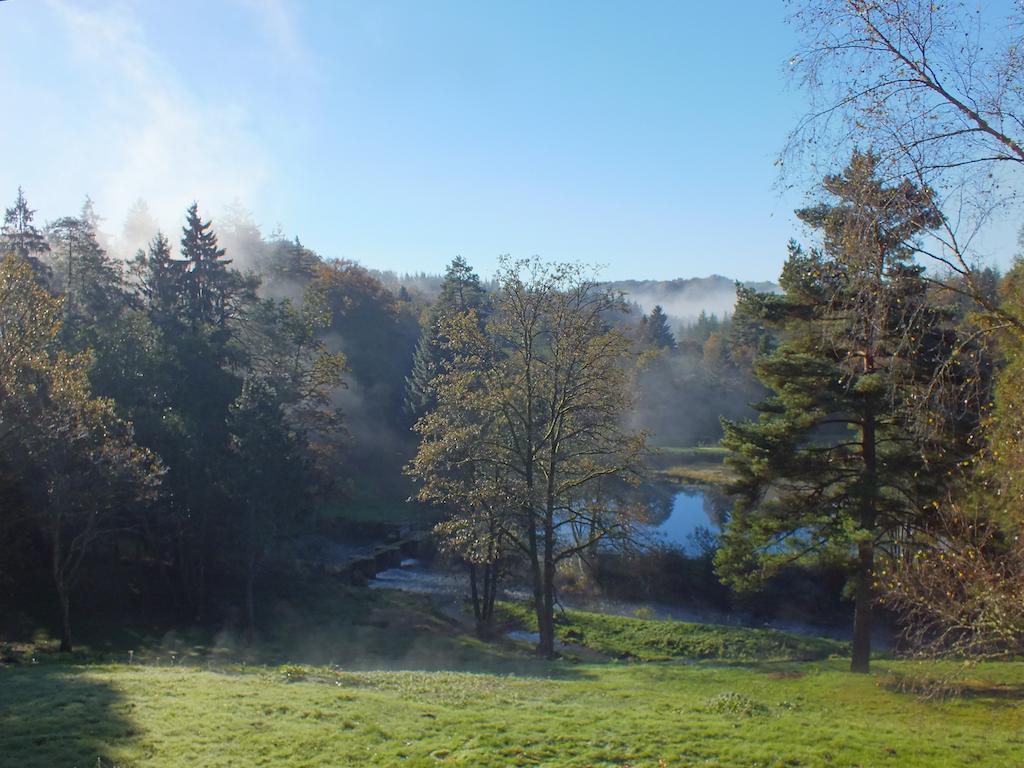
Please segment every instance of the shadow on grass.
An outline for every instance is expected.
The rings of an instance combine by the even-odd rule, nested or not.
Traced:
[[[881,684],[886,690],[914,695],[923,700],[974,700],[983,701],[990,705],[1019,707],[1024,698],[1024,682],[1014,681],[999,681],[969,677],[954,671],[944,675],[888,670]]]
[[[0,755],[4,764],[24,768],[49,768],[53,766],[113,766],[115,761],[110,749],[118,742],[133,739],[137,733],[128,714],[129,706],[122,702],[119,693],[103,682],[92,679],[84,668],[52,664],[9,667],[0,671]]]
[[[470,624],[439,611],[428,596],[387,590],[369,590],[321,580],[293,580],[268,586],[261,594],[257,608],[259,628],[254,642],[247,645],[240,615],[229,608],[218,611],[224,618],[217,624],[184,626],[171,620],[128,621],[129,617],[91,617],[78,625],[78,652],[70,659],[56,653],[56,642],[40,629],[33,633],[27,624],[19,634],[20,659],[25,662],[34,656],[57,661],[134,663],[162,666],[190,666],[216,670],[244,666],[299,665],[316,668],[339,668],[351,671],[400,670],[453,671],[551,678],[575,679],[588,674],[569,662],[549,662],[533,656],[520,644],[500,639],[488,643],[475,637]],[[0,644],[16,639],[0,632]]]

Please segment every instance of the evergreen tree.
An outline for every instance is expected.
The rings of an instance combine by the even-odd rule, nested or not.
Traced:
[[[260,295],[275,298],[298,298],[315,279],[324,262],[317,253],[304,246],[297,237],[291,240],[277,236],[266,244],[264,256],[257,265],[261,280]]]
[[[412,371],[406,380],[405,408],[410,415],[417,418],[433,407],[435,400],[432,381],[440,371],[447,356],[441,337],[441,327],[446,318],[473,310],[479,314],[482,322],[487,298],[478,276],[461,256],[456,256],[447,268],[438,298],[432,306],[424,323],[414,354]]]
[[[855,600],[852,671],[868,671],[876,548],[892,548],[924,525],[945,473],[941,467],[954,456],[921,437],[915,420],[922,391],[951,351],[936,311],[930,309],[920,268],[911,263],[914,236],[941,223],[930,192],[906,182],[888,187],[876,178],[876,160],[871,154],[855,154],[843,173],[824,180],[832,201],[799,211],[798,216],[823,234],[823,248],[806,253],[793,243],[780,280],[785,296],[741,293],[742,311],[780,330],[780,347],[756,364],[756,373],[773,394],[758,406],[759,422],[726,423],[724,444],[734,452],[730,460],[739,477],[730,489],[738,498],[717,559],[720,573],[738,587],[752,586],[782,564],[815,556],[847,563]]]
[[[676,340],[671,330],[667,316],[660,305],[656,305],[649,314],[644,316],[641,321],[642,335],[643,341],[652,347],[659,349],[676,350]]]
[[[156,316],[165,318],[174,316],[182,301],[183,280],[186,262],[173,259],[169,240],[160,232],[158,232],[148,246],[148,252],[141,250],[137,253],[132,269],[137,289],[141,295],[148,310]]]
[[[0,255],[10,252],[28,261],[37,275],[44,276],[48,275],[48,268],[39,259],[50,250],[44,235],[33,223],[35,211],[29,208],[22,189],[19,185],[16,201],[12,207],[5,209],[3,225],[0,229]]]
[[[181,244],[181,255],[185,261],[182,279],[182,297],[185,317],[194,326],[202,324],[224,326],[237,310],[236,301],[240,292],[239,281],[226,269],[232,260],[224,258],[225,250],[218,247],[217,238],[210,221],[204,223],[199,216],[197,203],[193,203],[188,209]]]
[[[67,333],[79,333],[84,330],[92,335],[98,325],[103,325],[126,307],[127,299],[119,264],[109,257],[98,241],[96,227],[97,218],[93,210],[91,201],[87,198],[79,217],[63,217],[46,227],[55,268],[52,281],[65,295],[65,315],[68,321]]]

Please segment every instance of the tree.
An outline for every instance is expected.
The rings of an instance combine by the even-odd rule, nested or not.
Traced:
[[[308,509],[312,481],[301,443],[294,431],[289,429],[279,397],[271,385],[260,378],[248,377],[229,411],[228,420],[231,437],[232,462],[227,473],[228,493],[239,508],[245,593],[246,636],[251,643],[255,630],[255,581],[259,565],[275,536],[285,530]]]
[[[1004,530],[986,515],[968,511],[953,501],[945,500],[930,538],[918,547],[903,553],[897,568],[886,571],[880,576],[882,600],[900,621],[907,646],[925,657],[944,656],[962,659],[1006,658],[1024,652],[1024,537],[1019,526]]]
[[[131,267],[137,289],[150,313],[165,319],[173,318],[179,309],[182,297],[185,262],[173,258],[169,241],[161,232],[157,232],[148,247],[148,251],[139,250]]]
[[[27,261],[39,276],[47,275],[47,269],[40,259],[44,255],[50,250],[43,233],[33,225],[35,211],[29,208],[21,186],[13,206],[5,210],[3,226],[0,230],[0,255],[12,253]]]
[[[65,295],[66,332],[91,335],[96,326],[104,324],[126,308],[127,298],[123,286],[120,265],[110,258],[98,242],[91,202],[87,199],[79,217],[62,217],[48,225],[47,234],[51,247],[50,251],[57,264],[53,282]]]
[[[802,38],[802,48],[790,60],[795,76],[812,98],[810,109],[791,134],[782,158],[789,167],[810,159],[813,172],[818,173],[818,159],[828,164],[854,147],[871,146],[887,179],[909,178],[944,195],[941,207],[953,211],[918,249],[950,269],[961,281],[959,287],[991,313],[1024,334],[1024,318],[1004,314],[979,283],[970,244],[994,207],[1014,199],[1017,177],[1024,164],[1024,62],[1020,46],[1020,32],[1024,19],[1024,6],[1015,2],[1008,19],[992,19],[992,9],[963,2],[933,2],[929,0],[790,0],[796,11],[791,18]]]
[[[675,350],[676,346],[676,340],[671,330],[667,316],[660,305],[656,305],[649,314],[644,316],[641,320],[641,326],[642,338],[645,343],[657,349]]]
[[[147,503],[155,495],[163,469],[155,456],[135,443],[130,425],[117,417],[112,400],[93,397],[88,380],[89,354],[69,355],[59,350],[56,343],[60,328],[60,303],[39,286],[26,260],[10,254],[0,264],[0,448],[6,464],[18,466],[30,517],[36,524],[49,546],[51,573],[61,612],[61,651],[72,651],[70,614],[71,594],[85,559],[107,531],[113,516],[126,505]]]
[[[225,250],[217,246],[217,238],[209,221],[203,222],[199,216],[197,203],[193,203],[188,209],[181,244],[181,255],[185,262],[181,282],[184,313],[193,326],[204,324],[222,327],[238,313],[240,300],[244,287],[238,275],[228,270],[231,260],[224,258]]]
[[[446,318],[456,314],[475,310],[479,319],[483,320],[486,294],[477,275],[462,257],[458,255],[447,267],[438,298],[431,307],[423,326],[414,354],[412,371],[406,379],[405,407],[408,413],[417,418],[421,416],[435,404],[432,382],[443,366],[445,359],[445,351],[440,329]]]
[[[852,671],[865,673],[869,667],[876,550],[897,547],[916,531],[926,529],[932,502],[940,495],[946,469],[958,456],[952,443],[944,449],[939,439],[929,440],[921,433],[917,403],[951,348],[939,314],[930,308],[920,268],[911,264],[911,240],[940,221],[929,191],[906,182],[888,187],[877,178],[877,157],[856,153],[843,173],[824,180],[832,200],[797,212],[800,218],[822,233],[822,248],[806,253],[793,243],[780,280],[785,296],[744,293],[742,312],[778,329],[782,340],[776,350],[756,363],[756,373],[773,394],[759,405],[758,422],[726,422],[723,444],[734,453],[729,460],[739,477],[729,490],[738,497],[717,560],[721,574],[738,587],[752,586],[787,562],[815,557],[847,563],[855,601]]]
[[[559,563],[595,549],[600,543],[630,530],[630,509],[606,490],[615,479],[635,480],[645,438],[621,427],[629,404],[627,370],[629,339],[608,327],[605,317],[624,308],[621,298],[581,276],[577,265],[549,265],[533,262],[506,262],[499,274],[493,312],[483,329],[472,312],[454,316],[442,329],[451,358],[435,382],[437,405],[416,424],[422,440],[409,472],[422,481],[421,500],[455,505],[462,515],[502,511],[495,525],[527,562],[540,634],[538,651],[547,657],[554,654],[555,579]],[[493,479],[493,488],[481,487],[483,479]]]
[[[1021,407],[1024,390],[1024,338],[1007,328],[993,335],[1001,362],[983,412],[982,428],[975,433],[981,449],[960,470],[958,483],[947,497],[940,499],[936,514],[938,522],[927,538],[903,552],[896,566],[882,580],[882,597],[888,608],[899,618],[908,646],[921,655],[976,659],[1018,653],[1024,646],[1024,489],[1020,469],[1024,461],[1024,414]],[[1002,308],[1019,316],[1024,308],[1024,264],[1019,259],[1001,283],[999,294]]]

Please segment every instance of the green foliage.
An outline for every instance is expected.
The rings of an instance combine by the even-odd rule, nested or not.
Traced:
[[[498,537],[527,560],[536,599],[542,653],[552,653],[555,568],[560,561],[593,551],[600,542],[622,536],[629,529],[632,511],[620,492],[638,476],[646,439],[621,424],[628,410],[628,338],[607,326],[605,318],[623,309],[621,298],[581,275],[575,265],[551,265],[537,261],[505,262],[489,319],[482,328],[474,311],[453,315],[443,327],[451,362],[435,380],[437,405],[415,424],[423,439],[408,472],[421,481],[420,500],[445,505],[457,519],[443,533],[466,544],[491,548]]]
[[[49,246],[44,235],[33,223],[35,211],[30,209],[21,187],[19,185],[17,197],[13,206],[5,210],[3,225],[0,229],[0,255],[13,254],[27,261],[38,277],[45,277],[49,271],[41,259],[49,250]]]
[[[51,576],[60,604],[63,650],[72,650],[69,605],[83,561],[118,522],[112,518],[124,508],[152,502],[163,471],[157,458],[135,443],[131,425],[118,417],[112,401],[94,397],[88,379],[89,354],[68,355],[58,347],[60,304],[37,281],[27,260],[11,254],[0,260],[0,483],[0,494],[7,499],[2,526],[27,522],[47,543]]]
[[[107,255],[98,242],[91,202],[87,199],[80,217],[62,217],[47,226],[52,279],[53,284],[64,296],[65,324],[64,333],[77,348],[94,347],[98,338],[120,315],[127,307],[128,297],[124,289],[120,265]]]
[[[910,263],[915,235],[942,222],[929,191],[905,182],[888,188],[877,177],[877,157],[855,153],[843,174],[826,177],[825,186],[833,200],[797,212],[801,218],[822,233],[823,249],[806,252],[793,243],[781,277],[785,296],[742,294],[743,313],[780,329],[780,346],[756,362],[756,372],[773,394],[758,406],[761,416],[757,422],[726,422],[724,445],[735,453],[728,461],[738,475],[728,490],[738,498],[717,559],[720,573],[736,587],[753,588],[780,565],[811,556],[837,561],[847,558],[857,595],[856,665],[866,667],[874,548],[887,545],[924,524],[947,473],[942,470],[958,458],[954,433],[924,435],[921,418],[927,389],[952,351],[938,310],[930,308],[921,269]]]
[[[473,311],[481,323],[486,317],[487,296],[477,275],[463,258],[459,255],[447,267],[438,298],[431,307],[424,321],[414,354],[412,370],[406,381],[405,409],[414,418],[419,418],[436,405],[433,380],[453,360],[441,327],[457,315]]]
[[[216,235],[213,231],[211,221],[203,222],[199,216],[197,203],[193,203],[187,210],[186,221],[181,240],[181,256],[180,273],[178,277],[179,299],[185,318],[194,326],[205,324],[222,327],[240,312],[240,303],[245,297],[246,283],[238,273],[227,269],[232,260],[225,258],[225,250],[218,247]]]
[[[649,314],[641,317],[641,340],[647,345],[656,349],[674,350],[676,346],[676,340],[669,325],[668,319],[661,306],[657,304]]]

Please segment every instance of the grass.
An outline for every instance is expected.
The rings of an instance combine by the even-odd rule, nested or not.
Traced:
[[[654,768],[665,766],[912,766],[1020,766],[1024,748],[1024,663],[991,663],[973,667],[960,695],[941,701],[922,701],[906,690],[908,682],[947,674],[943,666],[881,660],[870,677],[849,675],[846,660],[823,658],[844,648],[838,644],[771,632],[573,613],[558,629],[612,657],[627,651],[632,663],[544,662],[525,653],[516,643],[481,644],[463,624],[437,612],[425,598],[391,592],[352,589],[324,582],[285,588],[269,599],[262,618],[277,628],[252,648],[240,647],[230,630],[208,628],[162,635],[158,628],[124,628],[101,643],[94,636],[85,662],[49,653],[48,639],[7,644],[0,656],[21,655],[21,664],[0,664],[0,765],[36,768],[55,766],[154,768],[178,766],[574,766]],[[102,660],[127,658],[125,642],[135,651],[132,664]]]
[[[559,617],[556,626],[556,635],[562,642],[590,649],[614,658],[646,661],[687,660],[724,660],[733,662],[819,660],[834,656],[849,656],[849,644],[821,638],[814,638],[773,630],[624,617],[569,610]],[[529,630],[536,631],[536,617],[531,607],[503,602],[501,607],[504,614]]]
[[[1022,665],[991,665],[982,671],[991,679],[1016,686],[1018,701],[982,695],[929,704],[885,686],[887,664],[873,676],[851,676],[840,661],[784,665],[734,666],[684,666],[659,664],[548,666],[549,676],[508,676],[444,672],[352,672],[312,667],[298,677],[267,668],[248,672],[118,665],[25,667],[0,673],[0,755],[19,768],[62,766],[445,766],[817,766],[1019,766],[1024,749],[1024,720],[1019,699],[1024,673]]]
[[[651,464],[657,475],[666,480],[683,485],[708,485],[721,487],[734,479],[734,472],[723,462],[728,454],[728,450],[719,446],[706,447],[661,447],[652,459]]]
[[[732,470],[727,465],[716,463],[708,463],[700,464],[695,463],[683,465],[673,465],[657,471],[657,475],[671,482],[684,485],[708,485],[721,488],[731,482],[735,476]]]

